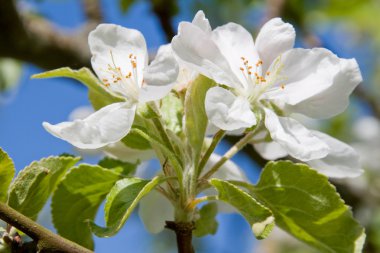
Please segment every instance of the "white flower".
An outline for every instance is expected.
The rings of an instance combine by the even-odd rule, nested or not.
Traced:
[[[359,161],[359,154],[350,146],[326,134],[316,131],[311,131],[313,135],[321,140],[328,145],[330,151],[329,151],[328,155],[320,159],[310,160],[305,162],[310,166],[329,177],[335,178],[356,177],[362,174],[363,170],[361,169],[361,165]],[[258,153],[264,158],[268,160],[275,160],[287,156],[288,152],[278,143],[272,141],[266,142],[256,143],[253,140],[253,145]],[[265,136],[265,132],[262,132],[257,138]]]
[[[362,79],[357,63],[354,59],[341,59],[328,50],[320,48],[310,49],[293,49],[295,38],[294,28],[289,24],[285,23],[279,18],[274,18],[264,25],[258,35],[255,44],[250,33],[238,24],[229,23],[210,31],[206,18],[202,29],[190,22],[181,22],[179,26],[179,33],[172,39],[172,48],[176,55],[191,68],[223,85],[211,88],[207,93],[205,103],[206,112],[211,123],[220,128],[228,131],[245,129],[256,124],[255,111],[262,111],[265,115],[264,125],[269,131],[271,138],[280,145],[290,155],[302,161],[314,160],[326,157],[329,151],[329,145],[297,121],[287,116],[293,113],[300,113],[313,118],[328,118],[342,112],[347,107],[349,95]]]
[[[161,232],[164,228],[166,220],[174,220],[174,208],[170,202],[166,198],[156,191],[152,191],[140,201],[139,208],[138,212],[140,217],[143,222],[145,227],[149,232],[153,233],[157,233]],[[223,180],[227,180],[248,181],[244,173],[236,164],[229,160],[213,175],[214,178],[218,178]],[[204,171],[207,171],[220,160],[220,156],[216,154],[212,154],[210,158],[205,167]],[[218,211],[229,213],[235,210],[227,204],[218,202]],[[208,190],[204,192],[207,195],[216,195],[216,190]]]
[[[93,68],[97,75],[109,92],[125,98],[125,102],[114,103],[104,107],[82,120],[76,120],[72,122],[64,122],[56,125],[52,125],[46,122],[42,123],[45,129],[55,136],[64,140],[81,149],[96,149],[121,140],[130,131],[138,104],[163,98],[171,89],[178,74],[178,66],[175,59],[172,54],[159,51],[154,61],[148,67],[148,55],[145,40],[143,36],[139,31],[122,27],[117,25],[107,24],[102,24],[89,34],[89,45],[93,56],[91,60]]]

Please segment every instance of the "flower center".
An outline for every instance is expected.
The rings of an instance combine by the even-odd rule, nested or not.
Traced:
[[[270,68],[272,72],[266,71],[263,75],[262,70],[263,61],[260,59],[255,63],[253,67],[246,58],[242,56],[241,58],[242,62],[240,69],[247,83],[247,88],[242,95],[248,98],[252,105],[256,103],[262,94],[272,89],[279,89],[283,90],[285,88],[285,84],[279,84],[279,86],[272,86],[285,80],[285,78],[279,74],[283,66],[281,63],[281,57],[277,58]]]
[[[138,99],[139,95],[139,82],[137,70],[137,60],[136,56],[131,52],[128,57],[130,64],[123,69],[116,65],[112,51],[110,49],[110,55],[112,64],[108,64],[107,69],[103,70],[108,74],[109,78],[103,78],[102,81],[104,86],[112,91],[125,97],[134,101],[135,103]]]

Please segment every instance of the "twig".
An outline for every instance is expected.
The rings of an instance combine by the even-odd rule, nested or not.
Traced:
[[[99,0],[82,0],[83,9],[86,16],[89,21],[94,21],[92,22],[100,23],[103,21],[103,17],[101,9],[101,5]]]
[[[86,25],[79,30],[75,34],[69,35],[57,32],[57,28],[53,27],[48,21],[40,17],[30,15],[20,14],[17,9],[14,0],[3,0],[0,6],[0,29],[2,32],[2,38],[0,41],[0,57],[8,57],[31,63],[43,68],[48,69],[58,68],[64,66],[68,66],[74,68],[84,67],[85,66],[90,67],[90,55],[87,43],[87,35],[90,29],[93,29],[93,25],[90,27]]]
[[[379,120],[380,118],[380,105],[376,99],[366,92],[367,91],[363,88],[364,87],[359,85],[354,91],[354,95],[364,102],[368,104],[368,105],[371,109],[375,117],[376,116]]]
[[[0,202],[0,219],[18,229],[26,234],[30,237],[36,242],[37,246],[37,251],[43,253],[48,253],[52,252],[57,253],[90,253],[93,252],[75,243],[57,235],[53,233],[17,211],[3,203]]]
[[[194,253],[194,249],[192,245],[192,232],[195,228],[195,226],[193,222],[182,222],[166,221],[166,228],[167,228],[174,231],[176,235],[177,243],[178,253]]]
[[[170,42],[175,34],[175,32],[172,25],[172,18],[176,13],[178,8],[177,3],[177,1],[173,0],[160,1],[152,0],[151,1],[152,11],[155,13],[159,20],[162,28],[166,36],[167,43],[168,42]]]

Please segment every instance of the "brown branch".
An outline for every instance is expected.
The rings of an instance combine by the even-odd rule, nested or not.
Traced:
[[[160,24],[166,36],[166,38],[167,42],[171,42],[172,39],[175,34],[175,31],[172,25],[172,19],[174,15],[178,12],[178,8],[176,0],[151,0],[150,2],[152,7],[152,11],[155,13],[158,18],[160,22]]]
[[[101,9],[101,5],[99,0],[82,0],[82,4],[84,12],[88,20],[97,23],[101,23],[103,20],[103,15]]]
[[[85,66],[90,67],[90,55],[87,43],[87,34],[95,26],[92,22],[80,28],[76,33],[69,35],[57,31],[57,28],[44,19],[39,17],[19,13],[13,0],[3,0],[0,6],[0,29],[2,32],[2,38],[0,41],[0,57],[9,57],[34,64],[42,68],[49,69],[58,68],[63,66],[67,66],[75,68],[79,68]]]
[[[90,253],[93,252],[77,244],[55,234],[35,222],[29,218],[18,212],[5,204],[0,202],[0,219],[11,225],[16,228],[23,232],[33,239],[37,246],[37,251],[43,253],[54,253]]]
[[[366,103],[371,109],[373,113],[373,115],[379,119],[380,119],[380,105],[376,99],[367,92],[364,88],[364,87],[359,85],[354,91],[354,95],[362,101]]]
[[[166,221],[166,228],[174,231],[176,235],[177,243],[178,253],[195,253],[194,249],[192,245],[192,232],[195,228],[194,223],[190,222],[182,222]]]

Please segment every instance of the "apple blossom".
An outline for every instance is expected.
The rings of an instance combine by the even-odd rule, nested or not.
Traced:
[[[91,60],[93,68],[100,80],[109,92],[120,97],[124,98],[124,102],[114,103],[104,107],[82,120],[76,120],[72,122],[63,122],[56,125],[52,125],[46,122],[42,123],[45,129],[55,136],[64,140],[81,149],[96,149],[121,140],[130,131],[135,115],[136,109],[139,104],[160,99],[169,93],[178,75],[178,66],[173,55],[159,51],[154,61],[148,66],[148,55],[145,40],[143,36],[139,31],[122,27],[117,25],[107,24],[102,24],[89,34],[89,43],[91,52],[93,56]]]
[[[180,22],[179,31],[172,41],[173,50],[179,59],[195,70],[222,85],[210,89],[206,94],[205,107],[207,115],[212,124],[226,131],[240,130],[251,127],[257,124],[256,114],[261,113],[265,115],[264,124],[268,130],[273,141],[279,143],[289,155],[303,161],[319,159],[327,156],[330,150],[325,141],[306,128],[296,120],[289,117],[292,113],[300,113],[310,117],[319,118],[326,118],[331,117],[341,112],[347,107],[349,95],[362,79],[357,63],[354,59],[341,59],[328,50],[320,48],[308,49],[293,49],[295,38],[294,28],[289,24],[285,23],[279,18],[274,18],[267,22],[262,28],[254,42],[250,33],[241,26],[234,23],[229,23],[212,30],[206,19],[203,20],[205,29],[201,29],[197,26],[188,22]],[[205,15],[201,12],[196,15]]]

